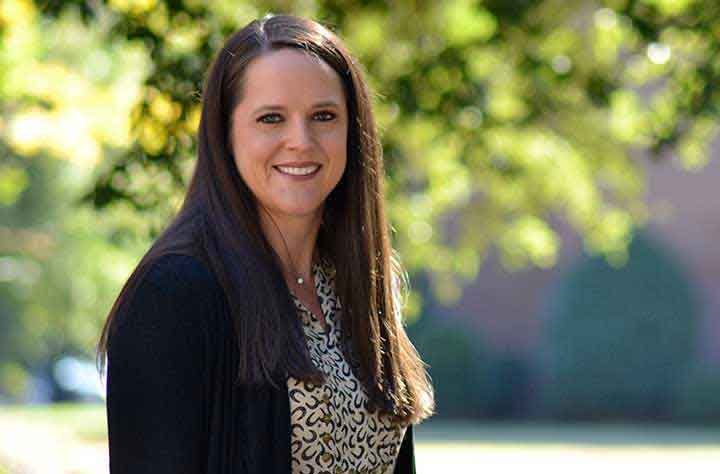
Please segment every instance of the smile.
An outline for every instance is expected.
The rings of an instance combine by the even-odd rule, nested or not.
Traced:
[[[321,165],[312,165],[314,166],[302,167],[294,167],[278,166],[274,166],[274,168],[283,174],[295,176],[308,176],[316,173],[320,169]]]

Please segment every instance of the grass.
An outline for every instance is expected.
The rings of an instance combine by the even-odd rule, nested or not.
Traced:
[[[493,423],[451,422],[436,421],[418,426],[416,438],[416,455],[418,474],[426,474],[452,472],[485,472],[523,473],[540,469],[559,474],[625,472],[651,472],[655,474],[685,472],[715,472],[720,464],[720,427],[711,428],[649,424],[611,423],[601,424]]]
[[[541,446],[573,444],[610,447],[614,446],[630,448],[635,446],[688,447],[702,447],[717,448],[720,452],[720,426],[708,427],[646,423],[609,422],[605,423],[572,423],[562,424],[526,422],[522,423],[455,421],[432,421],[417,427],[416,437],[419,442],[452,444],[465,443],[480,444]]]
[[[552,468],[554,474],[606,472],[613,470],[622,473],[652,468],[655,474],[667,472],[714,472],[720,464],[720,427],[711,428],[644,424],[588,424],[492,423],[431,421],[416,427],[416,457],[418,474],[477,472],[496,467],[506,473],[523,472],[540,468]],[[42,406],[0,406],[0,474],[64,474],[107,473],[107,438],[105,409],[103,404],[59,404]]]
[[[107,429],[105,409],[103,404],[58,403],[50,405],[16,406],[0,406],[0,423],[19,422],[30,425],[44,426],[51,430],[61,430],[77,441],[90,443],[97,442],[105,443],[107,439]]]

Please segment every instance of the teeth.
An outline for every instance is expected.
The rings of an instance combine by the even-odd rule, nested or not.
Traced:
[[[315,166],[301,168],[295,167],[289,167],[277,166],[275,167],[284,173],[294,175],[308,175],[314,173],[321,166],[317,165],[313,165]]]

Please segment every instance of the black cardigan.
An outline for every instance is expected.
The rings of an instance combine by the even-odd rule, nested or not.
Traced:
[[[162,257],[154,263],[140,283],[129,305],[117,314],[115,331],[111,333],[108,344],[107,405],[110,468],[111,474],[291,474],[289,398],[285,387],[233,388],[232,382],[237,373],[238,349],[228,307],[220,285],[208,268],[194,257],[172,254]],[[411,424],[406,431],[394,470],[395,474],[415,474],[413,428]]]

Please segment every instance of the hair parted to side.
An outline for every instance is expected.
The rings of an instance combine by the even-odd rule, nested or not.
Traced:
[[[368,409],[384,412],[400,423],[418,423],[434,412],[434,392],[425,365],[405,333],[401,318],[402,303],[408,290],[408,277],[391,245],[384,198],[384,170],[382,154],[368,89],[360,67],[334,32],[312,20],[286,15],[269,16],[253,21],[230,36],[214,58],[204,83],[198,138],[198,159],[182,205],[174,219],[142,258],[121,291],[106,320],[98,344],[98,364],[103,371],[116,316],[127,303],[143,275],[159,257],[172,253],[192,255],[202,260],[216,276],[226,295],[240,352],[237,383],[247,384],[270,383],[277,387],[289,375],[313,383],[323,383],[324,375],[311,361],[300,322],[281,270],[281,261],[262,231],[255,199],[236,168],[230,144],[232,111],[243,98],[245,70],[252,60],[268,52],[283,48],[296,48],[317,56],[334,69],[341,78],[348,111],[347,163],[345,173],[326,200],[316,248],[320,256],[335,263],[335,289],[342,306],[344,351],[354,350],[360,366],[356,374],[366,388],[369,399]]]

